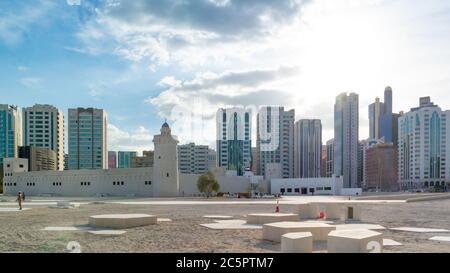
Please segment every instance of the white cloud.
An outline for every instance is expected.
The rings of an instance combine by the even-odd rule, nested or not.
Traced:
[[[20,79],[19,82],[26,87],[31,88],[36,88],[40,86],[43,80],[42,78],[34,77],[25,77]]]
[[[145,150],[153,150],[153,138],[154,134],[149,130],[143,126],[139,126],[130,132],[123,130],[116,126],[112,124],[108,124],[108,149],[112,151],[136,151],[141,154]]]
[[[66,0],[67,4],[71,6],[77,6],[81,5],[81,0]]]
[[[19,72],[24,72],[29,70],[30,69],[26,66],[18,66],[17,69]]]
[[[299,75],[298,67],[281,67],[276,69],[248,71],[233,71],[217,74],[210,72],[200,73],[194,78],[188,81],[182,81],[170,76],[163,78],[159,84],[168,88],[156,97],[149,98],[147,102],[158,109],[159,115],[173,122],[173,132],[179,136],[181,142],[194,142],[213,145],[215,137],[215,115],[218,108],[238,105],[251,108],[255,113],[259,106],[268,104],[275,105],[292,105],[295,101],[284,89],[277,89],[283,82]]]

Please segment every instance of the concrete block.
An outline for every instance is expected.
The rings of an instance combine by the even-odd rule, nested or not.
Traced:
[[[157,224],[157,216],[150,215],[144,214],[112,214],[108,215],[97,215],[89,217],[89,225],[93,227],[102,228],[122,229],[126,228],[130,228],[149,225]]]
[[[325,209],[326,219],[329,220],[338,220],[342,219],[343,215],[343,205],[338,203],[329,203],[325,204]]]
[[[281,242],[281,251],[284,253],[312,253],[313,249],[313,237],[311,233],[309,232],[297,232],[295,233],[289,233],[282,235]]]
[[[301,204],[297,205],[297,212],[299,215],[300,219],[316,219],[318,218],[320,213],[320,209],[318,204],[313,204],[308,203],[304,204]]]
[[[263,225],[263,239],[276,242],[281,242],[281,236],[287,233],[298,232],[311,232],[314,241],[326,241],[329,233],[337,228],[331,225],[322,223],[302,222],[292,222],[284,221],[286,222],[281,222],[266,224]]]
[[[346,204],[341,207],[342,211],[343,210],[341,214],[341,220],[343,221],[352,220],[357,221],[361,221],[361,208],[359,205],[353,204]]]
[[[383,242],[382,233],[380,233],[375,231],[359,229],[361,230],[346,230],[332,231],[328,236],[328,252],[331,253],[381,253],[383,250]]]
[[[262,213],[260,214],[251,214],[247,215],[247,224],[257,224],[261,225],[265,224],[270,223],[285,221],[299,221],[300,217],[296,214],[284,213]]]

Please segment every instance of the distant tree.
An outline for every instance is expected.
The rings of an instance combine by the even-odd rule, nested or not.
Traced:
[[[212,172],[208,171],[207,173],[200,176],[197,181],[197,186],[198,190],[202,193],[205,193],[207,198],[211,197],[212,192],[217,192],[220,190],[220,186],[216,178]]]

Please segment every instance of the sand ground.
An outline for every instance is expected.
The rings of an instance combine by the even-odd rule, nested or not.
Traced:
[[[263,230],[212,230],[199,225],[213,220],[203,218],[203,215],[230,215],[237,219],[246,219],[242,217],[248,213],[273,212],[274,204],[236,204],[231,202],[223,204],[193,205],[180,203],[172,205],[138,204],[129,205],[110,203],[81,205],[80,208],[67,210],[50,208],[46,205],[25,205],[32,209],[21,212],[0,212],[0,252],[69,252],[66,248],[68,242],[77,241],[81,246],[83,252],[221,252],[248,252],[255,253],[280,251],[280,245],[261,240]],[[363,205],[363,222],[382,225],[389,228],[398,227],[416,227],[450,229],[450,199],[426,202],[408,203],[368,204]],[[156,225],[130,229],[125,234],[118,236],[95,235],[90,233],[68,231],[58,232],[42,231],[46,227],[73,226],[87,226],[88,216],[109,213],[147,213],[163,218],[171,218],[173,222],[163,222]],[[450,243],[427,240],[434,236],[450,236],[450,233],[417,233],[385,230],[384,237],[401,242],[404,246],[384,248],[384,252],[450,252]],[[281,212],[293,212],[296,205],[288,204],[281,204]],[[1,207],[11,207],[9,203],[0,203]],[[9,202],[13,198],[2,198]],[[205,201],[200,198],[195,201]]]

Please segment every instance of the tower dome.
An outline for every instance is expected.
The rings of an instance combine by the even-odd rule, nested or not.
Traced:
[[[164,122],[161,128],[161,135],[171,135],[171,131],[170,127],[167,122]]]

